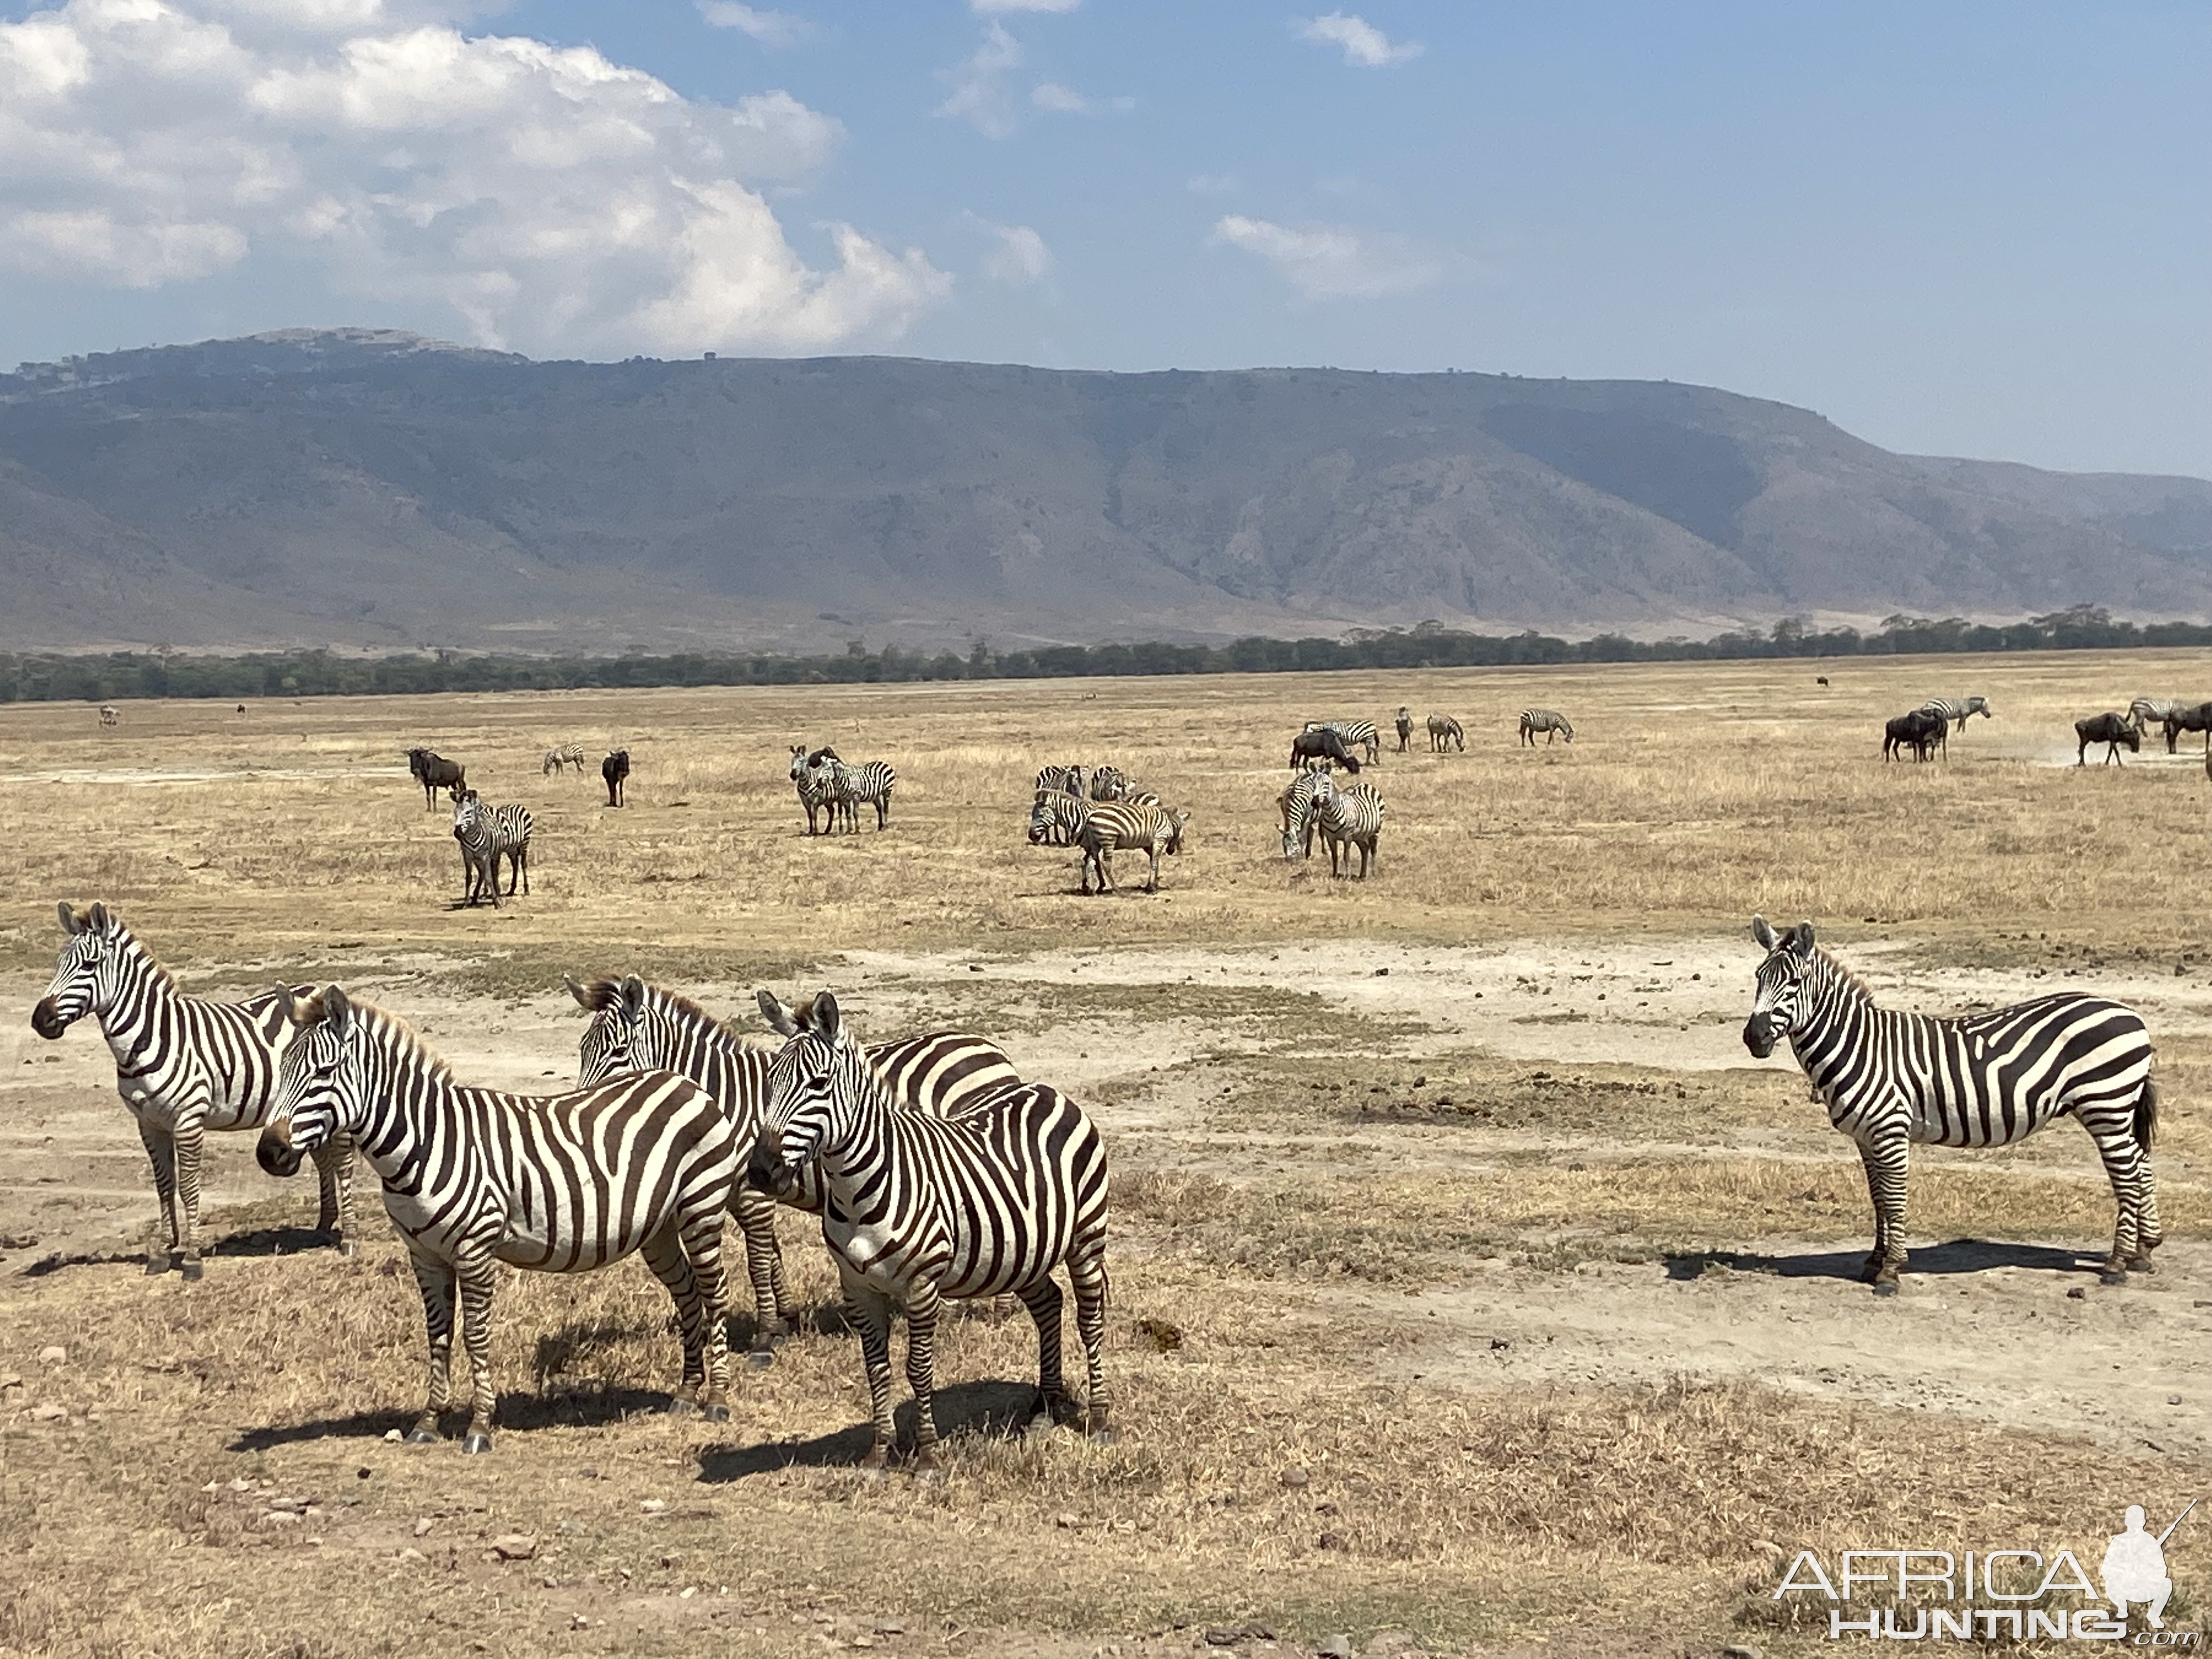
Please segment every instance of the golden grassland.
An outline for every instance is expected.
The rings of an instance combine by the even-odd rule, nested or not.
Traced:
[[[1048,999],[952,975],[945,1016],[994,1033],[1117,1028],[1128,1060],[1090,1097],[1115,1131],[1115,1443],[1020,1433],[1035,1347],[1027,1321],[949,1320],[938,1373],[951,1468],[942,1486],[862,1477],[866,1389],[811,1223],[785,1218],[786,1255],[816,1322],[762,1373],[742,1372],[727,1425],[665,1411],[677,1358],[663,1296],[641,1269],[505,1282],[495,1313],[501,1436],[489,1458],[386,1443],[421,1398],[420,1304],[366,1183],[367,1243],[352,1261],[304,1246],[307,1186],[213,1215],[205,1281],[143,1280],[134,1261],[60,1261],[0,1283],[0,1656],[334,1658],[453,1651],[507,1656],[871,1651],[1051,1656],[1189,1651],[1197,1626],[1261,1620],[1288,1640],[1405,1628],[1432,1650],[1601,1654],[1827,1647],[1767,1597],[1782,1553],[1901,1540],[2070,1545],[2123,1494],[2169,1516],[2206,1477],[2205,1461],[1953,1412],[1869,1404],[1754,1380],[1682,1375],[1502,1387],[1425,1370],[1430,1293],[1501,1285],[1571,1300],[1584,1269],[1648,1263],[1652,1279],[1759,1276],[1794,1250],[1863,1251],[1869,1223],[1858,1164],[1790,1074],[1514,1061],[1466,1047],[1418,1053],[1419,1009],[1371,1018],[1303,994],[1290,969],[1278,994],[1165,983]],[[15,906],[0,922],[11,1011],[37,994],[58,942],[51,902],[106,898],[198,988],[370,973],[485,1021],[591,966],[636,966],[679,984],[778,979],[854,949],[1005,957],[1071,945],[1225,948],[1315,938],[1425,943],[1741,931],[1748,911],[1820,919],[1844,945],[1872,925],[1942,961],[2160,962],[2203,951],[2206,906],[2188,861],[2211,796],[2197,755],[2075,771],[2072,719],[2198,684],[2191,655],[2127,654],[258,703],[126,705],[112,732],[80,706],[0,708],[0,830]],[[1467,725],[1466,754],[1387,756],[1382,871],[1364,885],[1279,860],[1272,802],[1301,720],[1389,714],[1401,702]],[[2066,1126],[2002,1158],[1925,1157],[1916,1175],[1914,1234],[2102,1249],[2112,1205],[2083,1137]],[[1023,844],[1030,775],[1043,763],[1111,760],[1195,816],[1160,896],[1074,896],[1073,855]],[[499,911],[462,911],[447,809],[426,813],[401,751],[422,741],[467,763],[472,784],[538,813],[532,895]],[[895,763],[902,778],[888,831],[810,841],[783,771],[798,742]],[[2168,1236],[2205,1239],[2212,1042],[2163,1043]],[[1932,766],[1883,764],[1880,721],[1927,696],[1973,691],[1996,705]],[[541,778],[538,754],[563,739],[632,750],[631,806],[608,811],[596,778]],[[1517,749],[1513,717],[1529,702],[1569,713],[1573,745]],[[1178,1018],[1206,1027],[1195,1058],[1155,1072],[1146,1044]],[[2178,1582],[2212,1588],[2212,1549],[2185,1528],[2169,1549]],[[1845,1279],[1815,1279],[1817,1298],[1856,1320],[1875,1304]],[[246,1144],[216,1148],[217,1178],[250,1188]],[[532,1534],[529,1559],[498,1559],[494,1538]]]

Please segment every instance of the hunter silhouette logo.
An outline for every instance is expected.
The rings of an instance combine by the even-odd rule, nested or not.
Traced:
[[[2110,1536],[2094,1582],[2074,1552],[2002,1547],[1959,1553],[1929,1548],[1855,1550],[1843,1553],[1832,1573],[1816,1551],[1801,1550],[1784,1571],[1772,1599],[1811,1593],[1828,1601],[1829,1639],[1861,1635],[1873,1640],[1921,1641],[1934,1638],[2026,1641],[2042,1639],[2115,1642],[2160,1651],[2201,1652],[2203,1632],[2167,1630],[2163,1614],[2176,1589],[2165,1558],[2165,1546],[2201,1499],[2192,1498],[2161,1533],[2149,1534],[2142,1505],[2127,1506],[2121,1531]],[[2148,1628],[2130,1632],[2130,1610],[2140,1607]]]

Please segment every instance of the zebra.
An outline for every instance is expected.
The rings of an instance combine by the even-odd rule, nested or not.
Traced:
[[[1035,788],[1038,791],[1054,790],[1070,793],[1080,798],[1086,796],[1086,770],[1081,764],[1049,765],[1041,769],[1036,775]]]
[[[1393,720],[1398,740],[1398,751],[1401,753],[1409,752],[1413,727],[1413,721],[1409,708],[1401,705]]]
[[[564,766],[571,767],[580,775],[586,765],[586,751],[582,744],[571,742],[555,745],[545,751],[541,763],[541,776],[562,771]]]
[[[1127,796],[1131,786],[1126,775],[1117,768],[1109,764],[1091,768],[1087,792],[1088,799],[1097,801],[1111,801],[1123,799]]]
[[[1067,846],[1075,844],[1090,813],[1088,803],[1062,789],[1039,788],[1034,796],[1027,836],[1030,845]]]
[[[268,994],[228,1004],[181,994],[171,974],[103,902],[95,902],[79,915],[64,902],[56,907],[67,939],[53,979],[30,1017],[33,1030],[51,1041],[88,1013],[97,1018],[116,1061],[118,1093],[139,1127],[170,1242],[166,1253],[149,1250],[145,1266],[149,1276],[176,1267],[187,1280],[204,1276],[197,1237],[204,1132],[258,1129],[269,1115],[280,1058],[292,1032],[275,998]],[[351,1199],[352,1146],[336,1139],[316,1154],[319,1200],[316,1231],[328,1236],[343,1255],[355,1254]]]
[[[564,981],[578,1005],[592,1015],[580,1042],[579,1088],[589,1088],[628,1071],[664,1069],[687,1076],[714,1097],[744,1146],[757,1139],[767,1106],[770,1053],[738,1036],[690,999],[630,975],[619,980]],[[957,1115],[1021,1079],[1005,1052],[980,1036],[940,1032],[868,1048],[866,1057],[895,1099],[916,1110],[943,1117]],[[731,1209],[743,1236],[756,1306],[755,1333],[750,1362],[757,1368],[772,1363],[774,1348],[796,1327],[775,1225],[777,1203],[819,1215],[825,1201],[818,1171],[809,1166],[786,1187],[767,1194],[742,1182],[732,1190]]]
[[[631,771],[630,752],[625,748],[611,751],[603,758],[601,768],[602,777],[608,793],[608,805],[611,809],[626,805],[626,781]]]
[[[1281,817],[1283,857],[1289,861],[1310,857],[1313,840],[1318,827],[1316,803],[1334,791],[1332,775],[1326,769],[1301,772],[1276,799]]]
[[[510,866],[507,896],[513,896],[518,880],[526,896],[530,891],[527,872],[529,844],[535,821],[528,808],[520,805],[486,805],[475,790],[467,790],[456,801],[453,834],[461,848],[467,882],[462,902],[473,907],[488,890],[495,909],[500,902],[498,873],[500,859],[504,856]]]
[[[2185,699],[2136,697],[2129,705],[2126,719],[2136,729],[2139,738],[2147,734],[2148,726],[2163,724],[2179,712],[2192,707]]]
[[[416,747],[406,750],[410,775],[424,787],[426,812],[434,808],[436,791],[447,789],[456,800],[465,786],[465,769],[464,765],[446,759],[428,747]]]
[[[104,728],[113,728],[118,726],[120,720],[119,711],[111,705],[101,705],[98,710],[99,725]]]
[[[456,1291],[473,1387],[464,1453],[489,1450],[495,1395],[490,1372],[490,1305],[501,1264],[555,1273],[589,1271],[639,1252],[673,1298],[684,1352],[684,1386],[710,1420],[728,1418],[720,1228],[743,1158],[732,1125],[699,1085],[665,1070],[633,1074],[593,1089],[538,1097],[456,1085],[446,1063],[394,1016],[330,986],[303,1000],[280,988],[281,1009],[300,1030],[282,1060],[276,1105],[257,1144],[257,1161],[270,1175],[286,1176],[335,1133],[352,1134],[384,1185],[386,1208],[406,1243],[425,1310],[428,1357],[428,1401],[405,1438],[434,1443],[447,1403]]]
[[[1092,804],[1075,833],[1075,842],[1084,849],[1084,891],[1091,892],[1090,873],[1096,871],[1098,894],[1115,890],[1111,872],[1111,855],[1116,850],[1143,850],[1150,860],[1150,875],[1145,891],[1158,893],[1161,856],[1179,854],[1188,811],[1171,811],[1162,805],[1115,802]]]
[[[1986,697],[1976,696],[1959,699],[1931,698],[1918,705],[1920,710],[1938,714],[1946,721],[1948,730],[1954,726],[1962,734],[1970,716],[1978,714],[1986,718],[1994,718]]]
[[[1358,782],[1340,790],[1333,787],[1315,799],[1314,817],[1330,856],[1332,876],[1349,873],[1350,849],[1357,848],[1359,854],[1358,878],[1364,879],[1376,855],[1376,845],[1385,809],[1378,792],[1371,785]],[[1341,853],[1345,868],[1340,872],[1339,860]]]
[[[1334,732],[1340,738],[1347,749],[1357,746],[1364,749],[1366,764],[1380,764],[1381,738],[1374,722],[1364,720],[1324,722],[1308,721],[1302,730],[1306,732],[1322,731]]]
[[[1426,719],[1426,728],[1432,752],[1443,750],[1453,746],[1463,752],[1465,746],[1463,730],[1456,719],[1447,715],[1432,714]]]
[[[1534,746],[1534,733],[1546,732],[1547,746],[1556,737],[1563,736],[1571,744],[1573,739],[1572,727],[1565,716],[1553,710],[1540,708],[1533,708],[1522,710],[1519,720],[1520,740],[1528,746]]]
[[[828,1195],[822,1234],[837,1262],[849,1317],[859,1330],[872,1402],[874,1437],[864,1467],[882,1468],[894,1437],[889,1343],[893,1311],[902,1305],[908,1319],[907,1376],[916,1398],[916,1472],[933,1473],[939,1466],[933,1403],[935,1334],[942,1297],[1016,1293],[1038,1328],[1041,1414],[1107,1437],[1111,1407],[1102,1362],[1109,1275],[1107,1272],[1108,1170],[1104,1142],[1080,1106],[1044,1084],[1014,1085],[956,1118],[933,1117],[897,1103],[861,1052],[828,991],[790,1009],[763,990],[758,1000],[771,1024],[787,1039],[771,1065],[767,1120],[747,1165],[750,1184],[772,1187],[814,1164]],[[1050,1275],[1066,1264],[1089,1376],[1085,1408],[1067,1397],[1061,1369],[1062,1293]]]
[[[896,770],[887,763],[874,760],[852,767],[833,758],[829,763],[829,773],[836,812],[849,830],[858,833],[857,808],[863,804],[873,805],[879,831],[886,827],[891,796],[896,782]]]
[[[817,835],[817,813],[827,811],[830,833],[835,831],[836,819],[836,807],[830,775],[824,763],[837,759],[834,750],[827,748],[810,752],[801,744],[790,746],[791,762],[788,774],[808,817],[808,836]]]
[[[1769,954],[1757,971],[1753,1004],[1742,1038],[1753,1057],[1765,1058],[1784,1035],[1833,1124],[1859,1146],[1875,1217],[1875,1244],[1861,1274],[1881,1295],[1894,1294],[1908,1257],[1905,1245],[1909,1147],[1916,1141],[1963,1147],[2012,1146],[2056,1117],[2074,1115],[2093,1137],[2113,1190],[2118,1213],[2112,1251],[2100,1268],[2106,1284],[2124,1283],[2130,1267],[2147,1272],[2161,1234],[2148,1159],[2158,1113],[2151,1045],[2142,1018],[2118,1002],[2076,994],[2055,994],[1990,1012],[1946,1018],[1876,1007],[1868,988],[1816,943],[1809,921],[1778,934],[1762,916],[1753,918],[1753,938]]]

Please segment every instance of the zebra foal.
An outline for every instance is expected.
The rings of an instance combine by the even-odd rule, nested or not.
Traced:
[[[564,980],[574,999],[591,1017],[580,1041],[579,1088],[595,1087],[629,1071],[675,1071],[704,1088],[727,1118],[741,1147],[753,1144],[765,1119],[771,1054],[731,1030],[690,999],[630,975],[582,983]],[[1020,1079],[1010,1059],[994,1043],[968,1033],[940,1032],[870,1047],[865,1055],[893,1098],[927,1114],[950,1117]],[[755,1334],[749,1361],[757,1368],[772,1363],[773,1351],[796,1326],[775,1224],[779,1203],[819,1215],[825,1201],[818,1171],[809,1166],[789,1185],[768,1193],[740,1182],[731,1192],[730,1208],[743,1236],[756,1306]]]
[[[138,1127],[170,1238],[167,1253],[149,1252],[145,1271],[153,1275],[176,1267],[190,1280],[204,1274],[197,1234],[204,1131],[259,1129],[272,1106],[280,1057],[292,1034],[277,998],[265,994],[232,1004],[182,995],[169,972],[103,903],[95,902],[80,915],[64,902],[57,906],[65,944],[53,979],[31,1015],[32,1028],[46,1040],[59,1039],[71,1024],[88,1014],[97,1018],[116,1061],[118,1093]],[[316,1230],[331,1237],[343,1255],[353,1255],[351,1200],[352,1146],[341,1139],[318,1151],[319,1209]]]
[[[1037,1325],[1042,1411],[1055,1422],[1084,1419],[1092,1434],[1107,1432],[1110,1404],[1102,1362],[1107,1297],[1108,1168],[1103,1142],[1083,1109],[1047,1085],[1014,1085],[956,1117],[934,1117],[899,1103],[864,1056],[827,991],[793,1010],[763,990],[759,1006],[786,1042],[771,1066],[767,1121],[748,1162],[748,1182],[770,1189],[816,1166],[826,1194],[822,1235],[837,1264],[848,1313],[860,1336],[875,1434],[866,1467],[883,1468],[894,1438],[889,1340],[895,1310],[908,1314],[907,1376],[916,1401],[916,1470],[939,1467],[933,1404],[935,1331],[944,1298],[1014,1293]],[[1062,1370],[1062,1293],[1050,1275],[1066,1264],[1088,1370],[1087,1411],[1067,1395]]]
[[[406,1244],[424,1305],[428,1348],[428,1401],[406,1438],[435,1443],[447,1402],[456,1299],[473,1382],[463,1451],[489,1450],[495,1397],[490,1373],[490,1309],[500,1264],[552,1273],[591,1271],[639,1252],[673,1298],[684,1352],[684,1383],[710,1419],[727,1419],[728,1366],[722,1322],[721,1218],[742,1159],[733,1128],[710,1097],[694,1082],[663,1070],[631,1075],[592,1090],[537,1097],[456,1085],[447,1065],[402,1021],[332,987],[301,1000],[280,988],[283,1012],[301,1029],[283,1059],[276,1108],[257,1144],[257,1161],[271,1175],[291,1175],[301,1159],[337,1133],[351,1134],[383,1182],[386,1208]]]
[[[1778,934],[1762,916],[1753,918],[1753,938],[1768,954],[1756,973],[1753,1006],[1742,1037],[1753,1057],[1766,1058],[1784,1036],[1834,1125],[1859,1146],[1875,1216],[1875,1244],[1862,1273],[1881,1295],[1894,1294],[1908,1259],[1905,1244],[1910,1147],[1915,1141],[1962,1147],[2012,1146],[2055,1118],[2072,1115],[2094,1141],[2114,1193],[2118,1215],[2112,1250],[2100,1268],[2106,1284],[2124,1284],[2129,1268],[2146,1272],[2161,1236],[2149,1158],[2157,1116],[2152,1047],[2141,1017],[2116,1001],[2075,994],[2049,996],[1987,1013],[1946,1018],[1877,1007],[1866,987],[1817,944],[1809,921]]]

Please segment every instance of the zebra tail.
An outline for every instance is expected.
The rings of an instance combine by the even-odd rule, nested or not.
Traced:
[[[2157,1090],[2154,1080],[2146,1078],[2136,1107],[2133,1123],[2133,1136],[2139,1148],[2146,1154],[2152,1150],[2158,1120]]]

